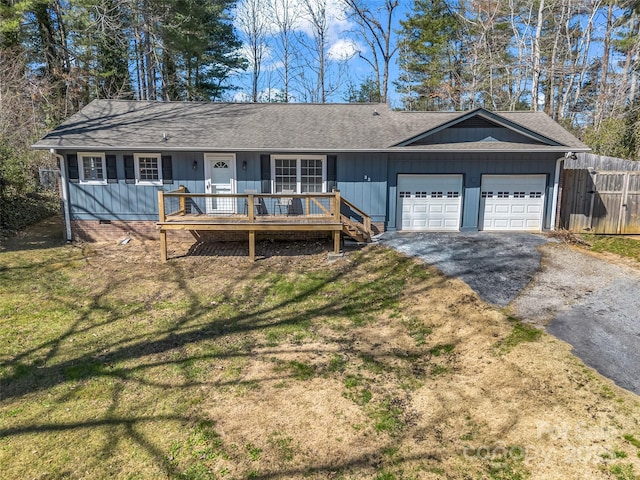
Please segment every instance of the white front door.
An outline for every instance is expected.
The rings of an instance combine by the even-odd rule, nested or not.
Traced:
[[[235,193],[235,154],[205,154],[205,192],[222,195]],[[219,197],[215,198],[207,198],[206,207],[207,213],[211,214],[224,213],[235,213],[236,202],[234,198],[228,197]]]
[[[398,190],[397,228],[406,231],[445,231],[450,230],[457,231],[460,227],[462,192],[462,175],[410,175],[400,174],[398,178],[397,190]]]
[[[546,181],[546,175],[482,175],[480,211],[480,229],[489,231],[512,230],[541,231],[543,227]]]

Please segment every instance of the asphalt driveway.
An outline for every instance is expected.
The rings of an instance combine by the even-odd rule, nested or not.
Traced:
[[[547,331],[572,345],[575,353],[586,363],[613,380],[619,385],[640,395],[640,273],[640,269],[604,260],[552,240],[542,234],[481,232],[475,233],[402,233],[390,232],[383,235],[380,242],[410,256],[416,257],[435,266],[446,275],[459,278],[475,290],[482,299],[500,307],[507,307],[517,317],[546,327]]]
[[[426,263],[434,265],[447,276],[460,278],[479,294],[481,298],[488,302],[503,307],[509,304],[531,280],[539,269],[542,255],[536,248],[549,240],[546,236],[523,233],[506,234],[502,233],[478,232],[471,233],[457,232],[448,233],[440,232],[408,233],[388,232],[383,235],[380,242],[389,246],[409,256],[421,258]]]

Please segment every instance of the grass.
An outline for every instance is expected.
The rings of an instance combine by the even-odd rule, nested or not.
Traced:
[[[625,391],[605,385],[598,376],[564,354],[550,338],[486,305],[468,301],[466,286],[383,247],[369,247],[328,266],[325,254],[270,258],[253,264],[231,257],[182,257],[164,264],[157,261],[158,245],[132,242],[128,245],[62,245],[54,238],[20,238],[0,251],[0,450],[1,478],[293,478],[406,479],[427,477],[520,479],[552,463],[562,478],[579,478],[557,445],[590,448],[596,444],[617,458],[600,458],[584,470],[614,476],[640,468],[640,457],[620,454],[640,444],[632,434],[640,409]],[[560,442],[536,437],[531,428],[550,414],[554,421],[580,428],[586,422],[605,422],[607,433],[576,435]],[[544,449],[544,455],[525,462],[511,456],[465,456],[461,450],[496,444],[504,439]],[[522,342],[533,342],[530,349],[514,348]],[[587,418],[582,414],[594,405],[599,405]]]
[[[431,348],[429,351],[433,356],[438,357],[453,352],[455,346],[451,344],[443,344],[441,345],[437,345]]]
[[[634,435],[630,434],[626,434],[622,436],[625,440],[635,447],[640,450],[640,440],[637,439]]]
[[[398,402],[393,399],[387,398],[373,411],[371,415],[374,420],[374,427],[377,432],[386,432],[392,434],[397,434],[402,430],[404,423],[402,416],[403,411]]]
[[[496,348],[500,354],[505,354],[511,351],[515,347],[521,343],[537,341],[541,337],[543,332],[540,329],[522,322],[520,320],[513,317],[508,317],[509,322],[512,324],[512,329],[508,336],[496,343]]]
[[[615,464],[610,466],[609,471],[613,476],[617,480],[636,480],[637,478],[634,472],[634,468],[632,464]]]
[[[590,249],[596,252],[606,252],[630,258],[640,262],[640,241],[636,239],[626,237],[618,236],[582,234],[582,238],[591,246]]]

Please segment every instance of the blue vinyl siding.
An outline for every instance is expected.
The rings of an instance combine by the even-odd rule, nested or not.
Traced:
[[[544,227],[550,228],[552,200],[556,160],[563,154],[555,153],[475,153],[471,152],[451,153],[424,153],[407,151],[390,153],[338,153],[336,166],[337,186],[342,196],[369,214],[374,222],[385,222],[387,229],[393,230],[396,226],[396,186],[398,174],[463,174],[463,208],[461,230],[476,230],[478,226],[481,180],[483,174],[547,174],[547,184]],[[70,201],[72,220],[157,220],[157,191],[161,188],[168,192],[183,184],[190,192],[201,193],[205,192],[204,165],[204,152],[156,152],[172,156],[173,183],[160,186],[149,186],[126,183],[124,177],[124,155],[131,155],[135,152],[104,152],[116,155],[118,176],[118,182],[104,185],[93,185],[77,183],[69,183]],[[277,152],[237,152],[236,157],[236,191],[242,193],[249,189],[261,192],[261,168],[260,155]],[[194,208],[204,212],[204,200],[197,199]],[[193,169],[194,161],[198,164]]]
[[[159,153],[172,156],[173,184],[165,184],[161,186],[139,185],[124,182],[124,155],[133,155],[135,152],[108,152],[104,154],[116,156],[118,179],[117,183],[109,183],[105,185],[94,185],[78,183],[70,183],[69,188],[71,215],[74,220],[158,220],[157,195],[158,188],[167,191],[176,189],[180,185],[184,185],[191,192],[204,193],[204,154],[200,152],[174,152],[154,151],[150,153]],[[195,171],[193,167],[193,161],[198,161]],[[61,152],[66,158],[66,152]]]
[[[418,141],[412,145],[425,145],[458,143],[483,141],[489,137],[499,141],[507,142],[533,144],[542,144],[522,134],[506,128],[500,127],[485,127],[481,128],[451,128],[443,130]]]
[[[359,208],[368,213],[374,222],[384,222],[387,214],[387,153],[350,153],[338,155],[336,168],[337,174],[337,187],[341,195]]]
[[[528,174],[547,174],[547,190],[544,228],[550,228],[553,189],[556,161],[562,154],[510,153],[418,153],[408,152],[389,155],[388,168],[389,190],[389,203],[387,229],[392,230],[396,229],[396,209],[397,191],[396,187],[398,174],[463,174],[463,208],[461,230],[478,230],[480,198],[480,191],[482,175],[495,174],[515,175]]]
[[[247,190],[254,190],[261,193],[261,182],[260,159],[260,154],[252,152],[241,152],[236,154],[237,178],[237,193],[243,193]],[[246,162],[246,171],[243,167],[244,162]]]

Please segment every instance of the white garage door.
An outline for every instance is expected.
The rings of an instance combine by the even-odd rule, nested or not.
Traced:
[[[437,231],[450,230],[459,230],[461,211],[462,187],[462,175],[398,175],[398,219],[397,224],[401,230],[416,231],[433,230]]]
[[[541,231],[542,227],[545,199],[546,175],[483,175],[482,179],[480,213],[481,211],[480,226],[482,230],[518,230]]]

